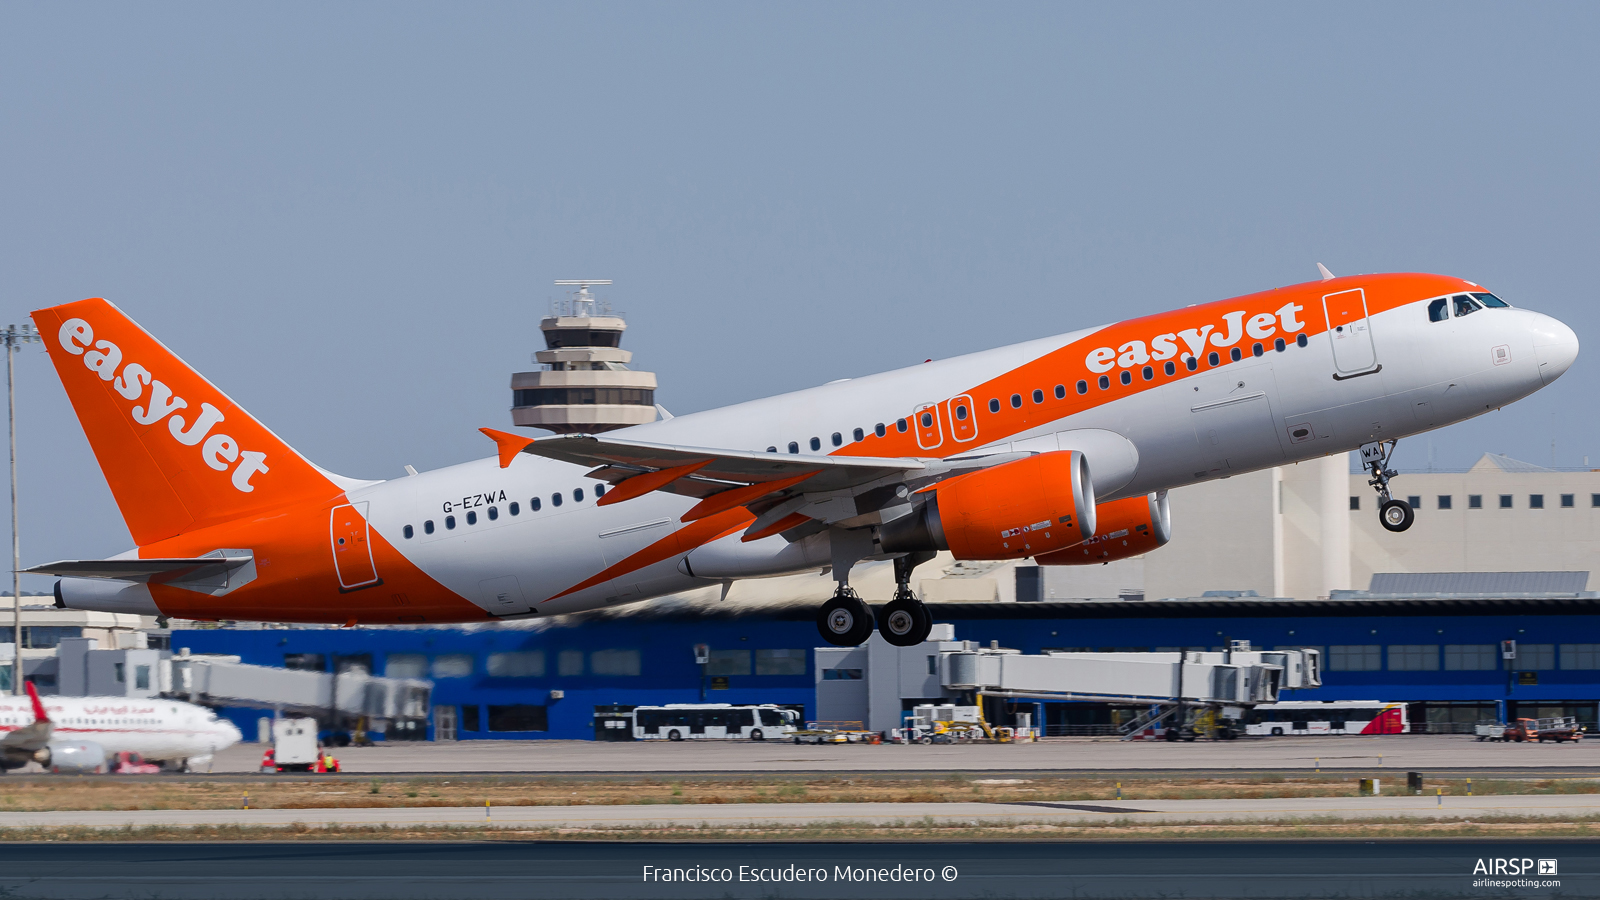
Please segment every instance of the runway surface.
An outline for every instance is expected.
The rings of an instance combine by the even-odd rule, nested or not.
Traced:
[[[1121,742],[1114,739],[1047,739],[1036,743],[936,745],[798,745],[778,742],[718,741],[691,742],[469,741],[438,743],[390,743],[368,748],[341,748],[335,751],[347,772],[361,774],[434,773],[540,773],[544,774],[866,772],[1129,772],[1133,771],[1290,772],[1385,769],[1472,773],[1520,770],[1600,774],[1600,740],[1553,744],[1507,744],[1480,742],[1464,735],[1398,735],[1380,736],[1283,737],[1195,743]],[[237,745],[219,754],[211,770],[216,773],[251,773],[259,766],[262,746],[251,743]]]
[[[1481,797],[1413,796],[989,803],[780,803],[459,807],[0,812],[0,827],[79,826],[110,828],[133,826],[257,825],[446,826],[493,825],[502,827],[569,828],[668,826],[737,827],[755,825],[805,826],[826,823],[888,824],[920,822],[1003,825],[1030,822],[1079,823],[1122,821],[1130,823],[1251,821],[1324,818],[1353,819],[1383,817],[1474,819],[1511,816],[1575,818],[1600,815],[1600,795],[1506,795]]]
[[[1064,842],[633,843],[466,842],[327,843],[311,842],[0,844],[0,894],[9,898],[187,900],[199,898],[417,900],[524,898],[865,898],[1220,898],[1542,896],[1591,897],[1600,889],[1600,846],[1590,842],[1543,839],[1454,841]],[[1560,888],[1474,889],[1478,860],[1508,857],[1554,863]],[[663,869],[713,877],[694,881],[651,879]],[[804,871],[808,880],[770,880]],[[876,877],[899,872],[900,880]]]

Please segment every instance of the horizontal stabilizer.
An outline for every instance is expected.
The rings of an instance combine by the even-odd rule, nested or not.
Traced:
[[[253,562],[253,556],[247,554],[225,557],[125,559],[101,560],[65,560],[23,569],[24,574],[53,575],[63,577],[112,579],[139,582],[162,582],[202,579],[231,572]]]

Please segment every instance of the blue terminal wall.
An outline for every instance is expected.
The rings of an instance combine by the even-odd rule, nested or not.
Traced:
[[[459,739],[593,738],[595,706],[695,702],[772,703],[804,707],[807,717],[815,716],[814,647],[820,643],[808,606],[744,612],[732,607],[572,617],[546,628],[197,630],[174,631],[172,648],[189,647],[193,652],[237,654],[248,664],[283,666],[286,654],[324,654],[331,669],[335,656],[371,654],[375,671],[382,675],[388,654],[469,654],[473,659],[471,676],[434,678],[434,704],[480,706],[480,731],[460,731]],[[938,604],[934,620],[954,623],[957,638],[1037,653],[1046,650],[1150,650],[1181,647],[1221,648],[1226,640],[1249,640],[1254,647],[1381,645],[1382,668],[1373,672],[1325,669],[1320,689],[1284,692],[1282,699],[1341,700],[1429,703],[1510,701],[1516,705],[1593,704],[1600,700],[1600,668],[1573,668],[1600,662],[1563,653],[1553,668],[1538,670],[1536,685],[1513,683],[1523,665],[1496,660],[1494,670],[1448,671],[1441,657],[1434,671],[1407,671],[1390,668],[1390,645],[1425,645],[1492,644],[1511,638],[1525,644],[1600,644],[1600,600],[1508,600],[1476,601],[1131,601],[1080,603]],[[488,705],[546,705],[548,729],[541,732],[487,732]],[[543,677],[491,678],[485,670],[490,653],[543,649],[546,665]],[[750,651],[750,674],[728,674],[724,690],[694,662],[693,646],[704,643],[714,651]],[[753,650],[805,649],[805,675],[756,674]],[[636,650],[639,655],[639,675],[596,675],[589,664],[595,651]],[[557,661],[563,651],[583,653],[583,674],[560,675]],[[227,711],[250,736],[259,710]],[[549,700],[551,690],[564,691],[563,699]]]

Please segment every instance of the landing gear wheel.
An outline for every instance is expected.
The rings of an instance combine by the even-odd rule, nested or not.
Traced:
[[[824,640],[835,646],[858,646],[869,638],[874,628],[874,620],[870,607],[851,591],[847,587],[824,604],[819,611],[817,621],[819,632]]]
[[[931,630],[932,618],[924,604],[912,595],[907,594],[894,599],[882,609],[878,629],[884,640],[894,646],[907,647],[918,645],[926,640]]]
[[[1408,502],[1400,500],[1390,499],[1382,504],[1380,511],[1380,521],[1384,528],[1392,532],[1404,532],[1413,524],[1415,517],[1415,512]]]

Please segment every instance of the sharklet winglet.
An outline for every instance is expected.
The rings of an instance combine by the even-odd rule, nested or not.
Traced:
[[[513,459],[525,449],[534,443],[536,439],[531,437],[496,430],[484,427],[478,430],[496,442],[498,450],[499,467],[503,469],[508,467]]]

